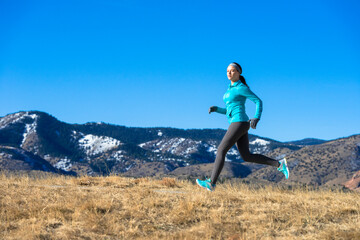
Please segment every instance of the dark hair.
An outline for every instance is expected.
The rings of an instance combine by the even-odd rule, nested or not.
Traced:
[[[232,63],[236,64],[239,68],[240,70],[239,74],[240,72],[240,77],[239,80],[248,87],[249,87],[247,84],[245,79],[244,76],[241,75],[242,73],[242,69],[240,65],[241,64],[239,64],[235,62]]]

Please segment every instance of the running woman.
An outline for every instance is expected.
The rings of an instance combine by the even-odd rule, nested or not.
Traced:
[[[231,82],[223,97],[223,99],[226,105],[226,108],[222,108],[215,106],[211,106],[208,113],[215,112],[226,115],[230,125],[227,131],[218,147],[214,167],[210,178],[203,180],[195,179],[198,185],[210,191],[214,190],[219,176],[224,164],[226,155],[230,148],[235,144],[238,149],[243,160],[249,162],[274,166],[285,175],[287,180],[289,176],[289,172],[285,158],[279,161],[270,158],[260,154],[250,154],[249,149],[248,130],[250,129],[250,125],[255,130],[260,119],[262,111],[262,100],[252,92],[246,82],[244,77],[242,75],[242,68],[238,63],[234,62],[227,67],[227,77]],[[247,98],[254,102],[256,105],[256,110],[255,117],[250,120],[245,111],[245,103]]]

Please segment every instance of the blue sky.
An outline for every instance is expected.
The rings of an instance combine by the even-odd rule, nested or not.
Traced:
[[[242,65],[243,73],[251,90],[262,99],[264,106],[262,117],[256,129],[250,129],[249,133],[282,141],[296,140],[311,137],[328,140],[360,133],[359,123],[360,117],[360,5],[358,1],[248,1],[113,1],[106,0],[98,1],[16,1],[0,0],[0,116],[23,110],[36,110],[48,112],[60,120],[70,123],[101,122],[138,127],[213,128],[227,129],[228,123],[225,115],[213,113],[209,116],[208,108],[213,105],[225,107],[222,98],[229,84],[226,74],[227,65],[234,60]],[[248,100],[246,104],[248,117],[254,117],[255,104]]]

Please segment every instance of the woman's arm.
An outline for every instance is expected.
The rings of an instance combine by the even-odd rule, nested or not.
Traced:
[[[263,108],[263,104],[261,99],[256,95],[246,86],[242,86],[240,87],[239,88],[239,94],[243,95],[244,96],[249,99],[256,104],[256,110],[255,117],[253,118],[257,118],[260,119],[261,117],[262,112]]]
[[[223,108],[217,107],[216,112],[222,114],[226,114],[227,111],[226,108]]]
[[[211,106],[209,109],[209,113],[214,112],[220,113],[222,114],[226,114],[226,108],[222,108],[215,106]]]

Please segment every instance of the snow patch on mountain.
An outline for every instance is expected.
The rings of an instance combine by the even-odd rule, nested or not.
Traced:
[[[65,171],[67,171],[71,169],[72,165],[71,160],[69,158],[65,157],[66,158],[60,159],[56,164],[52,165],[56,168],[61,169]]]
[[[29,114],[31,115],[26,115],[32,118],[33,119],[34,119],[33,123],[29,124],[26,124],[25,126],[25,130],[23,134],[23,139],[21,144],[20,147],[23,147],[23,145],[25,142],[28,136],[33,133],[36,133],[37,121],[38,120],[36,120],[38,116],[35,114]]]
[[[248,143],[251,145],[252,145],[252,153],[255,154],[262,154],[269,150],[268,145],[272,142],[268,141],[264,140],[265,139],[256,138],[256,139]]]
[[[249,143],[250,144],[263,145],[264,146],[270,144],[270,142],[259,138],[258,138],[254,140]]]
[[[94,155],[105,152],[114,148],[117,147],[122,144],[119,140],[110,137],[104,136],[97,136],[90,134],[84,136],[78,141],[81,148],[84,149],[87,155]]]
[[[198,146],[198,144],[196,145],[191,146],[187,148],[186,147],[185,154],[186,156],[196,151]]]
[[[123,150],[118,150],[120,151],[116,151],[111,154],[109,159],[107,160],[123,161],[124,161],[126,156],[126,152]]]
[[[30,114],[30,112],[19,112],[17,113],[8,115],[0,119],[0,129],[2,129],[6,127],[11,124],[14,124],[22,120],[26,117],[29,117],[35,120],[38,116],[35,114]]]
[[[266,147],[255,147],[252,149],[252,153],[255,154],[263,154],[267,152],[268,150],[268,148]]]
[[[191,139],[182,138],[177,137],[175,138],[158,139],[143,143],[137,145],[140,147],[151,151],[157,153],[163,153],[167,152],[176,155],[180,156],[187,157],[192,153],[196,152],[201,143],[201,141],[195,141]]]
[[[232,147],[227,153],[229,155],[239,155],[239,152],[237,148]]]
[[[170,139],[169,143],[167,143],[171,145],[170,148],[169,147],[167,151],[173,154],[176,154],[177,148],[181,143],[185,141],[185,138],[172,138],[174,139]]]
[[[84,133],[73,130],[71,134],[72,140],[76,142],[80,139],[84,137],[85,135]]]
[[[146,147],[147,143],[142,143],[138,145],[139,147],[144,148],[145,145]]]
[[[216,148],[215,144],[208,144],[206,143],[204,144],[207,149],[208,152],[212,152],[215,156],[217,153],[217,146]]]

